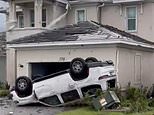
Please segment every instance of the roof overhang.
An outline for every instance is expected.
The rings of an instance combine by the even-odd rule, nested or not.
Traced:
[[[147,49],[154,50],[154,46],[152,46],[144,44],[140,44],[132,42],[130,42],[122,40],[114,40],[112,41],[108,40],[104,41],[99,40],[101,41],[77,41],[73,42],[75,41],[59,42],[51,42],[41,43],[43,42],[39,43],[34,43],[18,44],[8,44],[7,47],[8,48],[22,49],[27,48],[36,48],[40,47],[38,48],[43,47],[55,47],[70,46],[81,46],[96,45],[102,45],[100,46],[107,45],[117,45],[117,44],[122,46],[125,47],[132,46],[129,48],[131,48],[135,47],[136,50],[136,47],[140,48],[147,50]]]

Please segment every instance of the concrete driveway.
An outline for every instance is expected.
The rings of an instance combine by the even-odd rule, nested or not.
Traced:
[[[47,107],[40,104],[36,104],[24,106],[19,107],[17,106],[13,103],[12,102],[11,100],[4,99],[0,99],[0,115],[56,115],[58,113],[68,110],[68,108],[60,107],[59,108],[57,107],[58,108]]]

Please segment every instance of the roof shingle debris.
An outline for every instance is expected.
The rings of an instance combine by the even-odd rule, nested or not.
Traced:
[[[40,33],[30,36],[25,37],[10,41],[10,42],[7,43],[9,44],[13,44],[30,43],[34,43],[47,42],[64,41],[76,41],[78,39],[78,35],[81,34],[90,34],[96,32],[98,30],[98,26],[92,24],[88,22],[84,22],[86,23],[80,23],[72,25],[68,25],[64,27],[52,30],[50,30]]]
[[[136,35],[131,34],[127,32],[121,30],[112,26],[106,25],[101,24],[94,21],[91,21],[94,23],[101,26],[102,27],[103,27],[115,33],[120,34],[120,35],[129,39],[131,39],[135,41],[149,44],[154,45],[154,43],[150,41],[144,39]]]
[[[36,43],[47,42],[70,41],[85,41],[83,42],[90,41],[90,42],[97,41],[103,41],[108,40],[110,41],[119,40],[136,43],[146,44],[150,45],[154,45],[154,43],[144,39],[138,36],[134,35],[131,34],[114,27],[108,25],[104,25],[93,21],[91,22],[85,21],[87,22],[81,22],[77,24],[69,25],[64,26],[66,27],[59,28],[52,30],[45,31],[34,35],[25,37],[8,42],[8,44],[14,44],[31,43]]]

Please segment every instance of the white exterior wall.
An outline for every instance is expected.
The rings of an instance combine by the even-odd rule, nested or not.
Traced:
[[[121,86],[125,86],[128,85],[129,82],[131,82],[131,85],[139,87],[140,86],[143,84],[145,86],[151,86],[154,82],[154,78],[153,80],[154,74],[154,70],[153,72],[154,65],[154,61],[153,54],[152,52],[148,52],[136,50],[121,48],[119,48],[119,61],[118,68],[119,82]],[[141,83],[138,79],[138,81],[134,80],[136,79],[135,76],[135,56],[140,56],[141,58]],[[138,69],[140,69],[139,67]]]
[[[8,78],[6,78],[8,83],[11,85],[9,86],[11,86],[15,85],[16,73],[16,59],[15,61],[16,56],[15,49],[11,48],[9,48],[9,50],[8,48],[6,52],[7,56],[6,54],[7,59],[7,63],[6,66],[7,70],[6,77]]]
[[[103,7],[102,8],[102,24],[107,24],[113,26],[122,30],[127,31],[126,28],[126,9],[124,9],[128,6],[137,6],[137,31],[132,33],[133,34],[140,36],[145,39],[152,41],[154,41],[154,37],[153,39],[154,33],[154,15],[154,3],[144,3],[142,7],[141,4],[135,5],[138,3],[133,3],[135,4],[126,4],[121,6],[121,8],[120,9],[120,5],[106,5]]]
[[[153,72],[154,64],[154,53],[152,52],[137,50],[126,48],[106,47],[84,47],[86,46],[71,47],[67,46],[69,47],[64,47],[58,48],[60,47],[48,48],[29,48],[17,50],[16,57],[16,64],[13,66],[17,68],[16,69],[15,72],[12,67],[13,63],[9,67],[9,74],[8,79],[9,83],[13,83],[14,82],[16,77],[23,76],[27,76],[31,77],[31,72],[30,68],[29,63],[36,62],[66,62],[70,61],[74,58],[77,57],[81,57],[85,59],[88,57],[95,57],[99,60],[113,60],[117,74],[118,78],[118,83],[122,88],[126,87],[129,82],[131,82],[131,85],[136,86],[141,86],[141,84],[145,86],[152,86],[150,85],[154,83],[154,78],[153,80],[154,74],[154,70]],[[141,58],[141,83],[140,81],[136,82],[135,79],[135,56],[140,54]],[[19,65],[23,65],[24,67],[23,68],[19,67]],[[15,74],[16,72],[16,76],[14,76]]]
[[[71,10],[70,8],[68,15],[67,16],[67,24],[72,24],[76,23],[75,21],[76,15],[75,17],[76,13],[76,10],[79,9],[85,9],[86,11],[86,20],[89,21],[94,20],[92,21],[97,21],[97,6],[92,4],[88,4],[86,5],[77,5],[71,6]]]
[[[88,47],[87,48],[81,47],[75,47],[71,48],[60,47],[62,48],[46,49],[33,49],[21,50],[17,51],[17,77],[21,76],[23,75],[28,76],[30,75],[29,70],[29,65],[27,65],[31,62],[64,62],[60,59],[65,59],[64,61],[70,61],[74,58],[77,57],[81,57],[85,59],[85,58],[90,57],[95,57],[99,60],[113,60],[114,64],[115,63],[116,57],[115,58],[116,49],[114,48],[100,48],[92,47],[94,48]],[[21,68],[19,67],[20,63],[21,64],[25,67]]]

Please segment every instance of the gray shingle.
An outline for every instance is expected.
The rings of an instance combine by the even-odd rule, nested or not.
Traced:
[[[145,43],[150,45],[154,45],[154,43],[144,39],[138,36],[134,35],[131,34],[114,27],[107,25],[103,25],[93,21],[91,22],[84,22],[72,25],[68,25],[64,27],[55,29],[54,30],[50,30],[40,33],[30,36],[25,37],[8,42],[8,44],[14,44],[29,43],[33,43],[48,42],[65,41],[74,41],[85,40],[83,41],[90,40],[95,40],[93,41],[100,40],[112,40],[117,39],[121,40],[123,39],[128,41],[129,42],[133,41],[141,43]],[[111,32],[118,34],[119,35],[123,37],[121,37],[112,35]],[[103,28],[110,31],[110,32],[103,31],[99,31]]]

